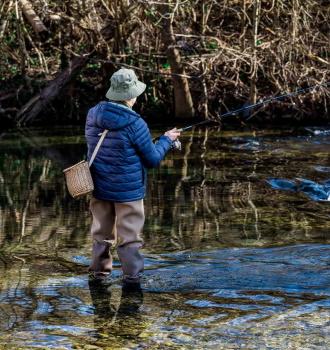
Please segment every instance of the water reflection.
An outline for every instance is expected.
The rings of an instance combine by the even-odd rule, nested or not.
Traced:
[[[206,130],[197,130],[183,138],[183,151],[170,154],[161,168],[150,172],[148,195],[146,202],[147,220],[144,233],[151,250],[162,251],[172,249],[184,249],[206,245],[279,244],[279,234],[282,242],[299,242],[327,240],[327,218],[330,211],[320,203],[313,203],[298,193],[285,193],[271,190],[266,183],[267,178],[296,178],[315,179],[318,184],[328,180],[328,173],[318,169],[325,169],[329,159],[328,146],[320,144],[311,147],[311,137],[282,136],[276,132],[253,134],[222,133]],[[3,249],[19,249],[22,243],[32,248],[45,249],[43,243],[61,250],[73,246],[79,250],[89,247],[88,229],[90,221],[86,200],[72,201],[67,194],[61,169],[83,158],[85,150],[83,137],[75,136],[77,131],[67,131],[61,136],[50,136],[46,133],[24,131],[23,135],[19,134],[10,134],[3,137],[0,143],[1,154],[0,165],[0,199],[1,221],[0,243]],[[253,144],[252,148],[239,145]]]
[[[90,217],[87,200],[73,201],[67,193],[61,169],[83,158],[85,149],[82,130],[31,130],[3,135],[0,141],[0,306],[2,317],[0,321],[0,345],[9,344],[16,348],[33,347],[83,348],[87,344],[101,349],[112,344],[113,348],[156,348],[160,343],[169,348],[244,348],[259,349],[268,347],[285,350],[289,341],[296,348],[302,348],[306,343],[329,348],[325,335],[329,313],[330,284],[329,269],[329,226],[330,208],[327,202],[313,201],[300,191],[279,191],[270,187],[266,179],[310,179],[317,184],[326,184],[329,179],[329,136],[325,133],[309,135],[296,135],[291,131],[252,131],[237,132],[199,129],[182,137],[183,152],[169,154],[161,168],[150,171],[146,205],[147,219],[144,231],[146,262],[146,271],[142,294],[127,295],[120,285],[120,268],[116,259],[113,279],[109,285],[98,286],[89,284],[85,269],[89,264],[91,241],[89,234]]]
[[[144,329],[143,321],[139,310],[143,302],[143,294],[142,289],[130,290],[102,282],[98,280],[89,280],[89,288],[92,301],[94,308],[94,324],[96,336],[102,335],[102,338],[109,337],[123,337],[127,340],[135,340]]]

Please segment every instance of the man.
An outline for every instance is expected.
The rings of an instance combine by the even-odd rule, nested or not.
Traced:
[[[106,95],[108,102],[103,101],[90,109],[87,116],[85,134],[88,146],[88,157],[89,159],[102,133],[105,129],[109,130],[91,167],[91,171],[95,188],[90,204],[90,208],[93,219],[91,230],[93,240],[92,261],[88,269],[95,278],[104,278],[112,271],[112,259],[110,248],[116,237],[117,251],[122,267],[124,284],[138,284],[144,265],[142,256],[139,251],[143,242],[140,235],[145,219],[143,201],[146,189],[146,168],[157,167],[180,134],[179,130],[175,128],[162,135],[156,144],[153,143],[147,124],[132,108],[138,96],[144,92],[146,85],[138,80],[133,70],[123,68],[113,74],[111,78],[111,85]]]

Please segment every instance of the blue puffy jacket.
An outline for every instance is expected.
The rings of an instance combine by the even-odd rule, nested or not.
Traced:
[[[88,148],[88,158],[89,160],[104,128],[109,130],[103,142],[91,167],[91,171],[94,183],[94,188],[93,196],[98,199],[119,202],[125,202],[138,200],[144,198],[146,187],[146,172],[145,168],[150,168],[157,167],[165,156],[166,152],[170,149],[172,143],[169,137],[163,135],[155,145],[153,142],[147,124],[138,114],[129,108],[123,105],[111,102],[101,102],[89,110],[86,122],[85,132]]]

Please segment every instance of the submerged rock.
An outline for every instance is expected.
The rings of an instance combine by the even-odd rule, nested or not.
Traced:
[[[301,192],[307,195],[311,199],[315,201],[330,201],[330,180],[327,180],[321,183],[319,183],[309,180],[298,178],[294,181],[292,180],[272,178],[265,181],[273,188],[277,189],[297,192]]]
[[[330,295],[330,272],[328,268],[330,261],[330,245],[297,245],[293,246],[255,249],[257,248],[230,248],[201,252],[178,253],[172,254],[164,254],[160,258],[165,260],[172,259],[172,263],[165,267],[159,267],[155,269],[151,266],[145,271],[144,290],[159,292],[205,290],[219,290],[240,291],[245,290],[276,291],[296,293],[312,293],[318,295]]]
[[[315,166],[314,169],[319,172],[323,172],[327,173],[330,172],[330,167],[322,166]]]
[[[320,129],[315,127],[311,127],[309,128],[305,128],[305,130],[306,130],[312,134],[312,135],[319,136],[325,136],[330,135],[330,129]]]
[[[266,182],[271,185],[272,188],[277,189],[293,191],[297,191],[298,188],[296,183],[294,181],[283,179],[279,179],[273,178],[275,179],[268,179]]]
[[[327,181],[321,184],[319,184],[313,181],[298,178],[299,183],[298,188],[300,191],[304,193],[312,199],[316,201],[324,200],[326,201],[330,200],[330,186],[329,181]]]

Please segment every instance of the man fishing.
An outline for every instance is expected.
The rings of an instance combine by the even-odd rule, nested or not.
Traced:
[[[143,227],[145,218],[143,200],[146,190],[146,168],[157,167],[180,134],[179,130],[175,128],[164,133],[154,145],[147,124],[138,113],[132,110],[138,96],[144,92],[146,85],[138,79],[133,70],[123,68],[112,74],[110,87],[106,95],[109,101],[102,101],[88,111],[85,132],[88,148],[88,158],[90,158],[102,133],[105,129],[109,130],[103,142],[91,167],[91,172],[95,187],[90,204],[90,209],[92,216],[91,234],[93,239],[92,260],[89,269],[91,276],[98,279],[105,279],[112,271],[112,259],[110,248],[115,242],[123,273],[123,284],[129,286],[139,285],[141,275],[144,265],[143,257],[139,251],[143,243],[140,233]]]

